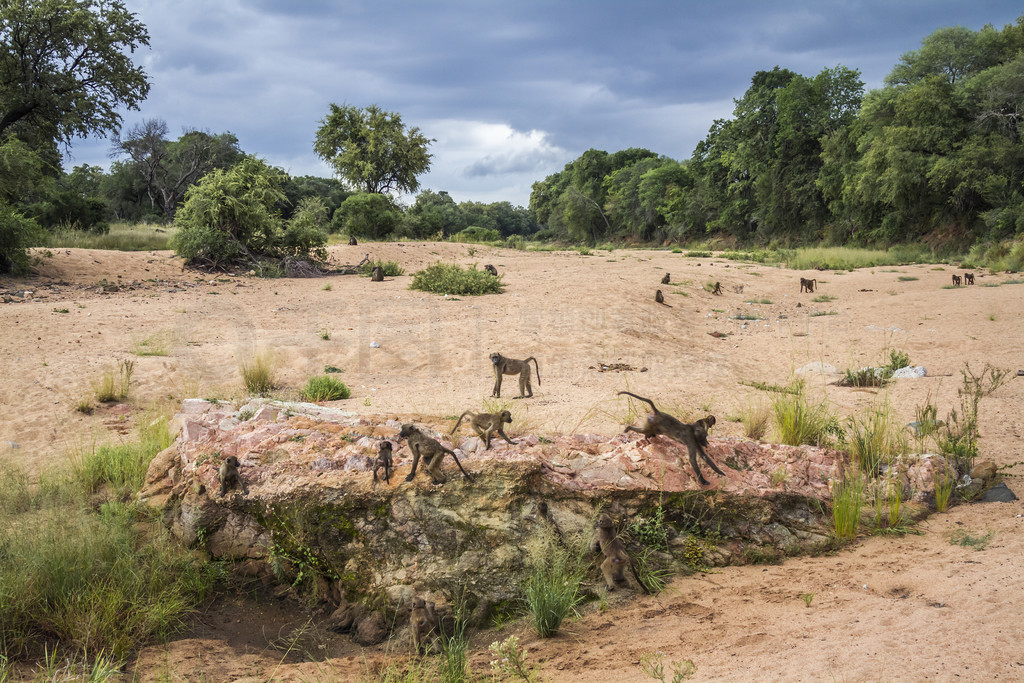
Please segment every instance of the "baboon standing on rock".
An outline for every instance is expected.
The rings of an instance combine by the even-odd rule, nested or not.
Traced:
[[[444,458],[445,454],[451,454],[457,465],[467,479],[473,481],[472,477],[465,471],[454,452],[442,446],[439,442],[425,434],[412,424],[403,424],[398,435],[407,439],[407,443],[413,455],[412,469],[404,481],[410,481],[414,478],[419,460],[423,457],[424,467],[432,478],[434,484],[443,484],[445,480],[441,471],[441,463]]]
[[[715,416],[710,415],[693,423],[684,423],[669,415],[658,410],[652,400],[626,391],[619,391],[619,395],[627,395],[645,402],[651,406],[653,413],[648,415],[646,423],[641,427],[626,425],[625,432],[635,431],[649,438],[660,435],[668,437],[687,446],[690,464],[701,486],[709,485],[698,465],[697,457],[698,453],[717,474],[725,476],[722,472],[706,453],[708,431],[716,422]]]
[[[378,455],[374,462],[373,473],[373,480],[375,484],[378,480],[378,470],[383,468],[384,472],[383,478],[386,484],[390,485],[390,471],[393,466],[393,460],[392,445],[390,441],[383,441],[379,444],[378,451]]]
[[[500,397],[500,392],[503,375],[519,375],[520,398],[533,396],[531,380],[531,370],[529,366],[529,361],[533,361],[536,368],[538,383],[539,387],[541,383],[539,372],[539,367],[535,358],[531,356],[524,360],[511,359],[503,356],[499,353],[492,353],[490,357],[495,375],[495,384],[491,397]]]
[[[489,450],[492,436],[495,431],[511,445],[517,444],[503,432],[503,423],[512,424],[511,411],[505,410],[500,413],[474,413],[466,410],[460,417],[449,434],[453,435],[467,414],[471,419],[470,423],[473,429],[484,442],[485,448]]]

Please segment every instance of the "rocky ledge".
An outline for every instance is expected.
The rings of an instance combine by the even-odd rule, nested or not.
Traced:
[[[831,541],[830,482],[849,469],[849,456],[838,450],[711,437],[708,453],[725,473],[722,477],[701,466],[711,485],[701,488],[690,469],[685,448],[666,438],[645,439],[637,435],[518,436],[516,446],[495,438],[487,452],[476,437],[449,443],[445,435],[423,428],[455,451],[475,482],[465,480],[448,456],[443,466],[448,481],[434,486],[425,472],[405,482],[412,461],[397,420],[362,416],[314,404],[253,400],[243,406],[190,398],[175,418],[177,440],[153,460],[140,499],[163,511],[165,523],[185,542],[203,546],[215,557],[232,562],[237,572],[288,581],[305,578],[320,596],[339,605],[351,600],[394,615],[416,594],[444,603],[457,585],[481,622],[496,605],[519,599],[519,587],[528,569],[526,550],[543,529],[565,539],[587,537],[599,509],[609,512],[621,525],[663,518],[667,549],[653,555],[659,566],[674,570],[772,559],[826,547]],[[887,481],[899,481],[904,501],[916,501],[919,511],[932,494],[932,468],[941,458],[923,456],[908,458]],[[387,438],[393,442],[396,466],[389,484],[373,482],[371,467],[379,442]],[[218,468],[227,456],[237,456],[248,490],[219,494]],[[593,587],[600,586],[595,562]]]

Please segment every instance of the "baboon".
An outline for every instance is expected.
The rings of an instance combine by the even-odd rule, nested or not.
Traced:
[[[592,545],[592,550],[602,553],[605,559],[600,566],[605,582],[606,589],[610,592],[615,590],[615,583],[626,581],[625,572],[626,567],[631,564],[631,558],[625,550],[624,545],[616,533],[610,516],[602,512],[596,523],[597,535]]]
[[[698,453],[717,474],[725,476],[722,472],[706,453],[708,431],[715,423],[714,415],[710,415],[693,423],[684,423],[669,415],[658,410],[652,400],[626,391],[619,391],[619,395],[625,394],[645,402],[651,406],[653,413],[648,415],[646,424],[641,427],[627,425],[625,431],[635,431],[649,438],[660,435],[668,437],[687,446],[690,464],[701,485],[709,485],[698,465],[697,457]]]
[[[715,295],[722,295],[722,291],[721,287],[720,282],[715,282],[715,284],[712,293]]]
[[[491,353],[490,357],[495,375],[495,384],[491,397],[500,397],[500,392],[503,375],[519,375],[520,398],[533,396],[529,363],[532,359],[535,365],[539,387],[541,382],[537,360],[532,356],[524,360],[511,359],[503,356],[499,353]]]
[[[962,282],[962,280],[961,276],[954,274],[953,273],[952,278],[953,286],[961,286]]]
[[[816,285],[816,279],[808,279],[801,277],[800,280],[800,285],[801,287],[800,291],[802,294],[805,290],[809,293],[813,293]]]
[[[478,436],[484,441],[485,449],[489,449],[493,433],[496,432],[510,444],[516,444],[503,432],[503,423],[512,424],[511,411],[505,410],[500,413],[474,413],[470,411],[466,411],[461,415],[449,434],[454,435],[464,417],[471,416],[470,424]]]
[[[381,266],[377,266],[372,269],[371,275],[371,280],[375,282],[380,282],[384,281],[384,271]]]
[[[393,467],[393,447],[390,441],[385,440],[380,443],[378,447],[378,454],[375,460],[373,470],[373,480],[376,484],[378,480],[378,470],[383,468],[384,472],[383,478],[386,484],[390,485],[390,471]]]
[[[451,454],[457,465],[467,479],[472,482],[473,478],[463,468],[454,451],[447,449],[434,439],[425,434],[412,424],[403,424],[398,435],[405,438],[413,455],[412,469],[404,481],[410,481],[414,478],[419,461],[422,455],[425,470],[427,470],[432,479],[434,484],[444,483],[445,479],[442,475],[441,464],[445,454]]]
[[[662,292],[660,289],[656,291],[655,300],[658,303],[671,307],[671,306],[665,303],[664,297]]]
[[[662,279],[660,284],[664,284],[666,285],[670,283],[670,274],[666,273]]]
[[[973,273],[966,273],[965,271],[963,277],[967,285],[975,285],[975,278]]]
[[[437,625],[437,619],[433,603],[428,603],[423,599],[418,597],[413,599],[410,614],[410,626],[415,655],[425,654],[427,647],[427,640],[433,635]]]
[[[357,245],[357,241],[355,237],[354,236],[350,236],[348,244],[351,246],[355,246]]]
[[[240,475],[240,463],[237,457],[232,455],[227,457],[219,468],[220,490],[220,495],[224,496],[229,488],[240,487],[245,495],[249,494],[247,487]]]
[[[357,266],[357,268],[370,261],[369,255],[370,254],[366,253],[363,258]]]
[[[490,264],[484,265],[484,270],[489,273],[495,277],[498,277],[498,272],[496,268]]]

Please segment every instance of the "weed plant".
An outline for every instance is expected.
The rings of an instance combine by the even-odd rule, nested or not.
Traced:
[[[346,399],[350,397],[351,393],[350,389],[342,382],[328,375],[322,375],[309,378],[305,387],[301,393],[303,400],[313,402],[320,402],[340,400]]]
[[[124,400],[129,397],[131,382],[134,371],[134,361],[124,359],[115,370],[108,370],[104,372],[99,381],[94,383],[93,387],[96,399],[99,403],[110,403]]]
[[[957,479],[955,471],[947,465],[943,457],[941,467],[936,467],[933,471],[933,484],[937,511],[941,513],[947,510]]]
[[[832,487],[832,503],[835,537],[840,540],[856,538],[860,520],[860,513],[863,503],[865,484],[862,474],[858,469],[850,469],[839,480],[833,480]]]
[[[267,396],[276,389],[275,378],[275,361],[272,353],[265,350],[239,362],[239,369],[246,390],[250,396]]]
[[[838,419],[829,411],[828,404],[824,402],[811,406],[804,394],[779,394],[773,398],[772,407],[777,435],[782,443],[795,446],[804,445],[826,446],[834,441],[842,432]]]
[[[535,535],[535,544],[529,550],[531,568],[523,589],[536,631],[542,637],[549,637],[558,631],[561,623],[584,599],[581,586],[587,564],[584,560],[585,545],[579,537],[572,539],[568,549],[558,542],[550,532]]]
[[[762,401],[748,405],[741,409],[740,414],[740,420],[744,428],[744,434],[747,438],[755,440],[762,440],[766,435],[771,422],[772,413],[767,404]]]
[[[991,394],[1010,378],[1010,371],[996,368],[986,363],[984,369],[977,375],[966,362],[961,371],[962,385],[958,390],[959,410],[953,408],[948,415],[945,426],[938,439],[940,451],[953,457],[959,471],[968,472],[973,468],[978,452],[978,410],[981,399]]]
[[[498,681],[523,681],[527,683],[537,683],[540,679],[538,671],[527,663],[527,652],[519,643],[517,636],[512,635],[500,642],[495,641],[489,646],[489,650],[494,658],[490,662],[493,680]]]
[[[475,268],[463,268],[455,264],[447,264],[438,262],[414,274],[410,289],[450,295],[479,295],[503,292],[503,286],[500,276],[496,278],[486,271],[482,271]]]
[[[879,473],[881,465],[891,463],[894,457],[907,453],[906,431],[899,425],[889,402],[885,400],[868,408],[863,415],[850,417],[848,421],[847,444],[850,454],[863,472],[870,476],[875,476]]]
[[[659,594],[666,588],[668,581],[674,574],[672,570],[661,566],[655,551],[650,548],[645,548],[635,556],[635,567],[637,579],[647,592],[653,595]]]
[[[665,675],[664,653],[657,652],[655,653],[646,653],[641,656],[639,665],[643,673],[649,677],[665,683]],[[672,673],[672,683],[681,683],[692,678],[697,671],[697,666],[690,660],[684,660],[680,662],[676,661],[670,662]]]
[[[142,357],[155,356],[168,356],[171,345],[171,335],[167,332],[160,332],[144,338],[133,340],[132,351],[135,355]]]
[[[950,543],[953,545],[958,545],[962,547],[970,547],[977,551],[984,550],[994,536],[994,532],[989,531],[984,534],[975,534],[963,529],[956,529],[950,535]]]
[[[772,393],[782,393],[786,394],[799,395],[803,394],[805,385],[803,378],[795,378],[786,385],[781,385],[759,381],[740,381],[739,384]]]

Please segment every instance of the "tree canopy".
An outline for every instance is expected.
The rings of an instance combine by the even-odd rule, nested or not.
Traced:
[[[68,144],[72,138],[92,134],[105,135],[118,129],[121,122],[120,108],[136,109],[148,94],[149,84],[142,68],[132,64],[131,53],[150,42],[147,29],[119,0],[11,0],[0,3],[0,139],[16,130],[31,129],[33,133]]]
[[[358,190],[368,193],[413,193],[420,187],[416,177],[429,170],[431,156],[428,152],[429,144],[434,141],[422,135],[416,126],[406,131],[399,114],[383,110],[374,104],[363,110],[353,106],[341,106],[331,103],[329,115],[323,119],[316,135],[313,151],[334,168],[335,172]]]

